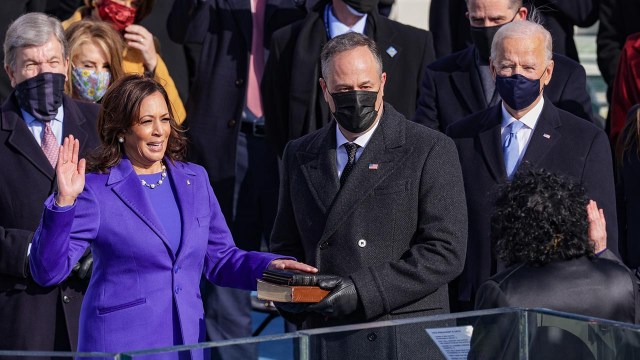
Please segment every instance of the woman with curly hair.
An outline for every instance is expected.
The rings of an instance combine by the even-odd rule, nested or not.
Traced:
[[[543,170],[527,170],[519,173],[511,183],[507,184],[496,202],[496,209],[491,221],[491,229],[497,255],[508,268],[500,272],[480,286],[476,300],[476,309],[504,307],[540,307],[623,322],[638,323],[640,318],[637,312],[638,290],[635,275],[617,260],[606,248],[606,236],[604,215],[595,202],[588,200],[582,187],[569,179]]]

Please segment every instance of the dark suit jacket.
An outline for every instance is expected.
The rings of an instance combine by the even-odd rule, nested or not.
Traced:
[[[618,64],[619,56],[627,37],[632,34],[640,31],[640,2],[633,0],[600,0],[599,24],[597,38],[597,62],[602,75],[610,88],[613,84]]]
[[[279,209],[271,239],[271,251],[293,257],[317,267],[321,273],[349,277],[354,281],[362,308],[355,313],[337,320],[327,320],[317,315],[308,315],[304,325],[311,328],[448,312],[447,283],[459,273],[465,256],[466,216],[462,179],[452,141],[443,135],[408,121],[386,102],[380,123],[342,188],[339,184],[336,167],[335,122],[289,144],[284,154]],[[425,334],[423,330],[395,338],[394,333],[381,331],[373,341],[367,341],[365,335],[339,336],[329,347],[335,346],[333,354],[341,358],[392,359],[399,353],[420,351],[404,343],[424,344]],[[377,169],[371,169],[371,164],[378,164]]]
[[[474,254],[468,258],[458,284],[459,300],[471,301],[478,286],[496,272],[496,261],[493,256],[490,238],[490,221],[498,186],[507,181],[501,142],[501,105],[497,105],[452,124],[447,130],[447,134],[453,138],[457,146],[463,171],[469,216],[468,254]],[[546,97],[544,106],[521,162],[529,162],[531,166],[572,177],[585,188],[588,197],[596,201],[599,207],[603,209],[607,221],[608,248],[617,254],[617,225],[611,153],[607,137],[604,132],[594,125],[555,107]]]
[[[49,351],[54,350],[54,340],[56,336],[69,339],[72,349],[77,348],[79,310],[86,284],[70,279],[57,286],[44,288],[37,285],[27,272],[28,266],[26,260],[27,250],[42,215],[44,200],[54,191],[54,170],[26,125],[13,94],[2,105],[2,116],[0,126],[0,157],[6,170],[0,177],[0,319],[0,349],[33,350]],[[81,153],[85,154],[99,144],[96,127],[98,105],[72,100],[65,96],[63,102],[64,109],[63,136],[72,134],[80,141]],[[62,303],[63,319],[57,314],[58,303]],[[65,322],[68,334],[56,333],[61,325],[64,330]]]
[[[525,0],[525,4],[531,11],[532,7],[540,12],[542,20],[542,25],[551,33],[553,42],[553,49],[555,53],[562,54],[576,61],[579,61],[578,54],[574,38],[574,26],[583,27],[588,27],[594,24],[598,20],[599,0],[564,0],[560,1],[554,0]]]
[[[435,52],[438,59],[464,49],[472,44],[470,37],[470,28],[469,21],[465,16],[467,9],[466,0],[436,0],[430,2],[429,17],[429,28],[433,35]]]
[[[422,91],[413,120],[432,128],[445,131],[448,126],[469,115],[483,110],[488,107],[482,86],[480,74],[475,63],[476,50],[474,45],[464,50],[438,60],[428,66],[425,72],[421,85]],[[585,70],[581,65],[566,57],[558,54],[554,54],[554,71],[550,83],[544,90],[545,96],[560,108],[580,117],[593,121],[592,107],[590,97],[587,91]]]
[[[633,269],[640,267],[640,232],[640,197],[640,160],[637,141],[633,141],[630,147],[624,150],[622,160],[621,172],[618,178],[620,184],[617,184],[620,237],[619,251],[622,259],[626,265]],[[625,138],[629,130],[627,128],[622,136]]]
[[[245,102],[252,31],[252,20],[249,0],[210,0],[206,1],[186,0],[176,0],[170,13],[167,24],[170,38],[174,41],[183,44],[196,44],[202,47],[197,64],[196,75],[186,104],[187,116],[186,122],[187,134],[190,140],[190,160],[205,167],[212,182],[228,180],[232,183],[235,175],[237,139],[241,123],[241,115]],[[304,17],[306,10],[297,8],[292,0],[267,0],[264,23],[264,48],[268,49],[273,31]],[[221,203],[227,200],[220,199]]]
[[[305,19],[280,30],[274,36],[262,83],[262,92],[267,135],[281,156],[287,142],[321,128],[330,120],[329,109],[323,97],[318,80],[321,76],[320,59],[321,48],[328,41],[323,17],[327,1],[320,1]],[[396,22],[383,17],[376,13],[368,14],[365,34],[375,40],[381,52],[383,63],[383,70],[388,74],[385,86],[385,101],[390,103],[407,118],[411,118],[415,112],[420,89],[420,80],[427,64],[435,59],[431,35],[429,32]]]

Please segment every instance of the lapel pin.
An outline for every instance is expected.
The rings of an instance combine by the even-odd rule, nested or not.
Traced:
[[[190,185],[191,183],[189,179],[186,180],[187,185]]]
[[[371,163],[368,165],[368,169],[371,170],[378,170],[379,166],[379,164],[375,163]]]
[[[389,56],[393,58],[398,52],[393,46],[390,46],[386,51]]]
[[[545,133],[544,135],[543,133],[543,137],[548,138],[546,139],[550,139],[551,136],[550,135]]]

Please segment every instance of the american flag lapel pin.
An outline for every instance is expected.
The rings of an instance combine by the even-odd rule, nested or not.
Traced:
[[[368,169],[371,170],[378,170],[379,166],[379,164],[375,163],[371,163],[368,165]]]
[[[543,137],[547,138],[545,139],[550,139],[551,136],[549,134],[545,133],[544,132]]]

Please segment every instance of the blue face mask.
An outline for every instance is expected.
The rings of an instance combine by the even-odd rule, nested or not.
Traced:
[[[503,101],[512,109],[518,111],[526,108],[532,104],[538,97],[541,92],[540,83],[539,81],[544,74],[539,79],[530,79],[522,75],[518,74],[510,76],[504,76],[496,75],[496,88]]]

